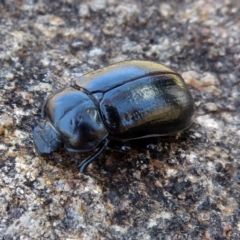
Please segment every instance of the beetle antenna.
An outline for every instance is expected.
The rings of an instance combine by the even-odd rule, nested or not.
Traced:
[[[99,150],[89,157],[84,160],[78,167],[79,168],[79,172],[82,173],[85,171],[89,164],[96,160],[99,155],[105,150],[109,143],[109,140],[107,139],[106,138],[102,146]]]

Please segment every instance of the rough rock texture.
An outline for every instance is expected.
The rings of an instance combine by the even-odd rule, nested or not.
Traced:
[[[0,239],[6,239],[203,239],[240,239],[240,64],[240,0],[199,0],[137,1],[95,0],[91,1],[63,0],[56,1],[44,0],[35,1],[31,0],[0,0]],[[147,151],[140,147],[132,150],[130,154],[123,154],[109,151],[104,152],[98,162],[91,165],[88,170],[89,175],[79,174],[73,160],[82,156],[70,156],[64,151],[55,154],[51,157],[41,157],[36,154],[32,145],[32,129],[40,120],[40,110],[45,97],[53,91],[71,83],[75,79],[84,73],[115,62],[131,59],[146,59],[164,63],[181,73],[190,87],[195,100],[196,108],[195,122],[191,128],[180,135],[159,139],[157,147],[151,151]]]

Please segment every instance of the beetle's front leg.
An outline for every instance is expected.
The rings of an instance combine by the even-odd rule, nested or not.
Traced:
[[[101,153],[106,149],[109,143],[109,140],[107,139],[105,139],[101,147],[92,155],[87,158],[82,162],[81,163],[78,167],[80,173],[83,173],[85,171],[89,164],[96,160]]]

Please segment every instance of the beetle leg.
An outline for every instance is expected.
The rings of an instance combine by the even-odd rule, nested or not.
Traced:
[[[80,173],[83,173],[85,171],[89,164],[96,160],[99,155],[105,150],[109,143],[109,140],[107,139],[106,138],[101,148],[92,155],[85,159],[78,167]]]
[[[124,153],[129,153],[131,149],[132,148],[126,145],[122,145],[124,146],[121,146],[121,151]]]
[[[131,147],[127,145],[124,145],[115,144],[107,146],[110,148],[108,150],[115,152],[125,153],[126,154],[130,153]]]
[[[158,145],[157,144],[153,144],[151,143],[147,145],[146,148],[147,150],[154,151],[157,149]]]

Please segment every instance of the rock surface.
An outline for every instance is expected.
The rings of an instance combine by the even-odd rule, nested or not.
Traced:
[[[240,55],[240,2],[232,0],[204,1],[185,0],[181,1],[131,1],[102,0],[86,1],[63,0],[55,1],[38,1],[26,0],[14,1],[0,0],[0,196],[0,239],[7,239],[195,239],[240,239]],[[88,175],[79,174],[73,160],[82,157],[78,155],[71,157],[64,151],[55,154],[51,157],[41,157],[34,151],[32,141],[32,129],[40,120],[41,106],[46,96],[57,89],[70,84],[78,77],[91,70],[116,62],[131,59],[144,59],[164,63],[182,74],[191,89],[196,105],[195,121],[191,128],[180,135],[159,139],[157,147],[151,151],[140,148],[134,149],[128,154],[106,151],[97,162],[91,165],[88,170]]]

